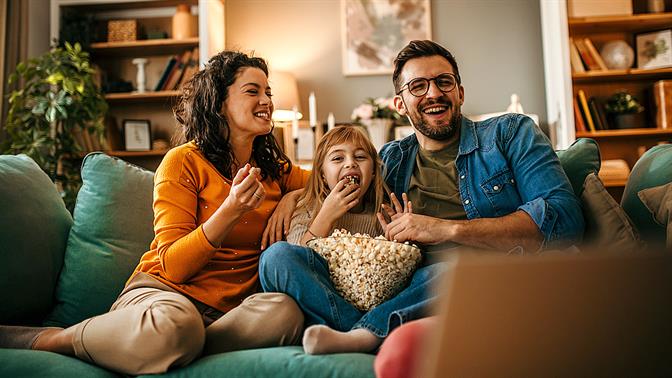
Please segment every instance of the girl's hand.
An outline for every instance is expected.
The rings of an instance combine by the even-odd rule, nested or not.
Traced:
[[[405,214],[412,214],[412,203],[408,199],[407,193],[402,193],[402,197],[403,205],[399,202],[394,193],[391,193],[390,196],[392,204],[394,208],[386,204],[381,205],[382,210],[376,214],[379,222],[385,231],[387,238],[388,236],[388,224],[395,220],[400,218]],[[387,218],[384,216],[387,215]]]
[[[265,191],[260,181],[260,169],[251,167],[248,163],[244,167],[239,170],[233,179],[231,189],[227,197],[221,205],[240,215],[259,207],[265,197]]]
[[[360,186],[356,184],[346,185],[349,181],[345,179],[341,179],[331,191],[325,200],[316,218],[321,218],[320,221],[326,221],[330,224],[332,224],[359,203],[359,195],[361,190]]]

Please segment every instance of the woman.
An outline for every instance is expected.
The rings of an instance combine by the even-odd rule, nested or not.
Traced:
[[[283,195],[303,187],[309,174],[290,163],[271,134],[273,105],[265,60],[226,50],[211,59],[205,69],[197,73],[185,87],[175,115],[187,142],[169,151],[156,172],[154,187],[155,238],[109,312],[82,322],[66,329],[50,328],[2,327],[3,339],[13,339],[15,346],[68,354],[115,371],[133,375],[165,372],[169,367],[184,366],[200,355],[240,349],[291,344],[299,341],[303,324],[301,311],[290,297],[279,293],[259,293],[258,268],[260,250],[279,236],[295,206],[298,193],[289,194],[280,202]]]

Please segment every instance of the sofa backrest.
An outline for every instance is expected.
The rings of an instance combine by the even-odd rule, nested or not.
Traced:
[[[78,194],[74,212],[74,224],[69,234],[63,267],[56,290],[56,305],[44,324],[66,327],[85,319],[108,311],[143,254],[148,250],[153,237],[153,212],[152,207],[153,173],[113,157],[100,153],[91,153],[84,158],[81,172],[83,184]]]
[[[32,159],[25,155],[1,155],[0,161],[0,324],[37,324],[53,306],[53,295],[56,282],[62,265],[68,234],[73,221],[52,181]]]

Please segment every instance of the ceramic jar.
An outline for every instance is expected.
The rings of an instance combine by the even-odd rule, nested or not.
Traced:
[[[196,18],[192,15],[190,6],[186,4],[181,4],[177,6],[175,15],[172,18],[172,39],[186,39],[196,36],[197,25]]]

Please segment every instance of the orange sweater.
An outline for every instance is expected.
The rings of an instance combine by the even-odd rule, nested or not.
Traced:
[[[310,173],[296,166],[278,182],[268,178],[262,182],[267,195],[260,207],[245,214],[229,233],[221,248],[214,248],[206,238],[201,225],[212,215],[228,195],[231,188],[231,180],[224,178],[205,157],[194,143],[190,142],[177,147],[167,153],[157,170],[154,180],[154,225],[155,237],[148,252],[143,255],[134,273],[144,272],[190,297],[221,311],[226,312],[237,306],[245,298],[258,290],[258,267],[261,237],[267,222],[284,193],[304,187]]]

